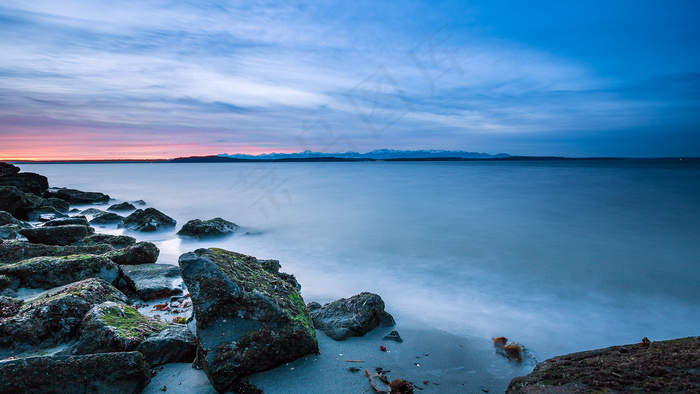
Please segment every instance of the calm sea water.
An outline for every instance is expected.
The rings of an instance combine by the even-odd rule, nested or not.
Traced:
[[[401,326],[428,325],[461,335],[504,336],[528,346],[540,360],[559,354],[639,341],[646,336],[653,341],[700,334],[700,166],[694,163],[646,164],[631,162],[576,162],[446,162],[161,164],[20,164],[21,169],[48,175],[51,185],[105,192],[118,201],[142,200],[178,220],[178,228],[189,219],[221,217],[241,225],[245,231],[227,239],[207,242],[180,241],[173,231],[135,235],[138,239],[155,241],[162,251],[159,262],[176,264],[178,255],[204,246],[216,246],[264,258],[280,259],[284,271],[297,275],[305,301],[326,302],[368,290],[381,295]],[[120,233],[114,226],[100,231]]]

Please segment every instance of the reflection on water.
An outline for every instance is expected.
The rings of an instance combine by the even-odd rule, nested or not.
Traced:
[[[376,163],[115,164],[21,164],[21,169],[48,175],[51,185],[105,192],[120,202],[139,199],[175,218],[180,228],[188,219],[222,217],[243,226],[242,231],[229,239],[206,241],[179,240],[174,231],[136,235],[138,239],[154,241],[161,250],[160,263],[176,264],[179,254],[201,247],[216,246],[259,257],[279,259],[285,271],[296,274],[306,300],[324,302],[366,291],[378,292],[401,324],[425,322],[461,335],[506,336],[528,346],[541,359],[568,352],[639,341],[644,335],[654,340],[698,334],[700,297],[695,289],[700,273],[700,167],[689,165],[632,165],[620,162],[486,163],[480,162]],[[116,228],[105,228],[100,231],[120,233]]]

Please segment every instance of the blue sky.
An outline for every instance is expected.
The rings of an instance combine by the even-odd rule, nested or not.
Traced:
[[[354,150],[364,152],[375,149],[448,149],[523,155],[610,156],[700,156],[700,1],[591,1],[574,4],[559,2],[452,1],[448,2],[392,1],[320,2],[138,1],[2,1],[0,8],[0,158],[165,158],[200,154]]]

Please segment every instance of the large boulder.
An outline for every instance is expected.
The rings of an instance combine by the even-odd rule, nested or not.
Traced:
[[[512,380],[506,392],[512,394],[539,393],[543,394],[566,393],[650,393],[654,392],[681,393],[697,392],[700,387],[700,336],[659,342],[651,342],[645,337],[641,343],[569,354],[552,358],[537,364],[532,373]]]
[[[143,264],[139,265],[126,265],[120,266],[120,274],[130,288],[137,293],[140,298],[145,301],[177,295],[182,293],[182,289],[178,285],[180,277],[180,270],[178,266],[167,264]]]
[[[107,257],[96,255],[84,254],[58,257],[43,256],[21,261],[13,264],[0,265],[0,274],[19,280],[21,287],[49,289],[89,278],[100,278],[111,284],[116,284],[119,274],[118,266]]]
[[[318,344],[314,329],[302,298],[295,287],[263,268],[259,261],[254,257],[224,250],[213,249],[200,249],[180,256],[179,261],[182,276],[192,297],[194,316],[196,320],[197,357],[212,384],[217,391],[223,392],[237,383],[246,375],[276,367],[305,355],[318,352]]]
[[[169,363],[191,363],[195,359],[197,347],[195,337],[187,326],[183,324],[175,324],[168,327],[156,334],[150,336],[140,343],[136,350],[142,353],[151,367]]]
[[[56,245],[63,246],[72,244],[94,233],[94,229],[81,225],[62,225],[60,226],[54,226],[23,229],[19,232],[33,243],[39,243],[49,245]]]
[[[139,344],[152,334],[157,333],[166,328],[168,324],[156,319],[141,314],[134,308],[123,303],[108,301],[91,308],[83,319],[79,342],[68,351],[72,354],[86,354],[131,351],[136,350]]]
[[[41,198],[28,193],[24,193],[14,186],[0,186],[0,211],[6,211],[16,218],[22,220],[28,219],[27,212],[40,206],[42,201]]]
[[[39,356],[0,362],[0,393],[113,393],[136,394],[141,392],[150,382],[151,374],[143,355],[137,352],[96,354],[76,356]]]
[[[42,196],[42,188],[38,183],[31,179],[24,177],[20,176],[20,174],[16,174],[14,175],[6,175],[0,177],[0,186],[13,186],[26,193],[30,193],[38,196]]]
[[[108,301],[126,301],[126,296],[115,288],[101,279],[92,278],[86,280],[49,290],[25,301],[18,313],[6,319],[0,321],[0,359],[28,350],[40,348],[48,348],[77,338],[84,315],[95,305]]]
[[[118,226],[120,228],[126,228],[134,231],[149,232],[175,227],[177,221],[166,215],[154,208],[146,208],[145,210],[139,209],[128,216],[121,221]]]
[[[203,221],[199,219],[189,220],[177,233],[178,235],[196,238],[200,238],[219,237],[235,233],[240,227],[234,223],[223,219],[217,216],[216,218]]]
[[[33,181],[40,186],[42,192],[49,188],[49,183],[47,177],[39,174],[28,172],[23,172],[13,175],[16,177],[20,177],[28,179]]]
[[[351,337],[362,336],[380,326],[387,327],[395,325],[393,317],[385,311],[385,303],[378,294],[364,292],[346,299],[342,299],[323,305],[314,302],[310,303],[308,308],[315,328],[322,331],[331,338],[341,341]]]
[[[105,254],[105,256],[109,258],[116,263],[120,265],[134,265],[155,263],[157,261],[160,251],[152,242],[139,242],[138,243],[121,248]]]
[[[64,256],[82,254],[103,254],[114,250],[113,247],[107,244],[94,244],[82,246],[73,245],[63,246],[36,244],[19,241],[13,241],[0,244],[0,265],[15,263],[23,260],[41,256]]]
[[[15,174],[20,172],[20,168],[10,163],[4,162],[0,162],[0,176],[6,175],[10,175]]]
[[[135,238],[128,236],[121,235],[103,234],[95,234],[85,238],[76,244],[77,245],[91,246],[92,245],[108,244],[117,249],[121,249],[131,245],[134,245],[136,242]]]
[[[80,204],[103,203],[110,201],[110,196],[99,192],[87,192],[74,189],[64,188],[59,189],[49,189],[44,194],[45,197],[49,197],[58,198],[66,201],[71,204]]]
[[[95,208],[89,208],[82,211],[79,214],[86,217],[90,224],[112,224],[120,222],[124,217],[115,213],[103,211]]]

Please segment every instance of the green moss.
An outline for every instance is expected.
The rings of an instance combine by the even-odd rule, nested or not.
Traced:
[[[117,305],[113,307],[103,309],[103,315],[101,318],[105,323],[116,330],[122,337],[137,338],[142,340],[152,333],[165,329],[169,325],[143,315],[133,308],[125,305]]]

